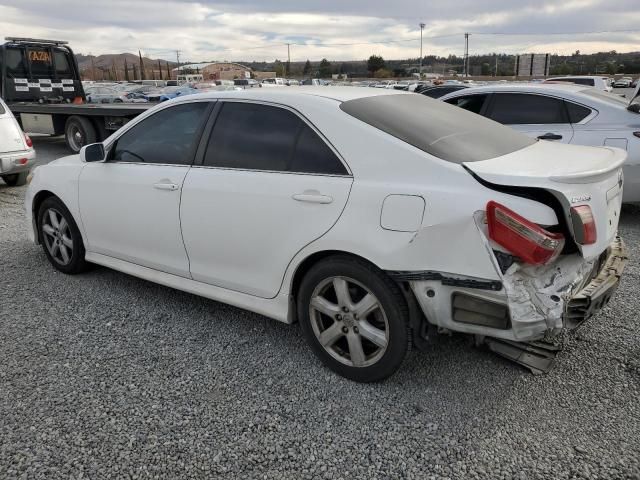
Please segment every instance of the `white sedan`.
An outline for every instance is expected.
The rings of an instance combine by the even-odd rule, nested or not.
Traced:
[[[637,104],[630,105],[634,98],[625,98],[588,87],[577,85],[545,84],[494,84],[466,89],[442,96],[440,100],[463,108],[509,126],[535,138],[579,145],[616,147],[628,151],[628,159],[624,166],[624,202],[640,202],[640,109]]]
[[[310,346],[329,368],[356,381],[376,381],[391,375],[399,367],[411,342],[420,343],[436,328],[518,343],[577,326],[608,302],[626,261],[622,244],[616,234],[622,197],[621,167],[626,154],[620,149],[579,147],[540,142],[491,121],[427,97],[386,89],[318,88],[301,89],[260,89],[194,95],[163,103],[131,121],[103,143],[86,146],[79,153],[35,169],[25,200],[31,240],[41,244],[52,266],[65,273],[79,273],[93,262],[148,280],[247,309],[287,323],[299,321]]]

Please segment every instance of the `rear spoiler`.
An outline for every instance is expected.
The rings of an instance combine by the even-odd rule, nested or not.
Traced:
[[[625,162],[627,158],[627,154],[622,150],[609,147],[598,147],[601,148],[606,148],[612,151],[612,153],[616,154],[612,162],[600,169],[595,169],[584,172],[578,172],[569,174],[552,176],[549,177],[550,180],[559,183],[571,184],[590,183],[601,179],[622,166]]]

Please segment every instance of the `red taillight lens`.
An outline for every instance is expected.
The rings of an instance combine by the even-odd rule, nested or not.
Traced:
[[[579,206],[571,207],[571,216],[574,229],[574,236],[578,244],[587,245],[595,244],[597,240],[597,234],[595,221],[590,206],[586,205]]]
[[[491,201],[487,203],[487,216],[489,235],[491,239],[504,248],[527,263],[535,265],[547,264],[556,258],[563,249],[565,241],[563,234],[551,233],[497,202]]]
[[[33,143],[30,137],[25,133],[24,136],[27,147],[31,148],[33,147]]]

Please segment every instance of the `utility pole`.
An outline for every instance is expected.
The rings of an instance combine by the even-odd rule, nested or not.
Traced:
[[[285,78],[289,76],[290,64],[290,43],[287,43],[288,57],[285,74]]]
[[[496,53],[495,64],[495,72],[494,77],[497,77],[498,75],[498,57]]]
[[[469,50],[468,52],[469,44],[469,33],[465,33],[465,42],[464,59],[463,72],[463,76],[466,78],[468,75],[468,60]]]
[[[422,79],[423,61],[423,30],[425,26],[425,23],[421,23],[419,24],[420,28],[420,64],[419,71],[420,79]]]

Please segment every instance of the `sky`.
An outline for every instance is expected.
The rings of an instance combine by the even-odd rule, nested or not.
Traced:
[[[235,60],[260,61],[286,60],[288,42],[292,61],[316,60],[362,60],[375,53],[387,59],[416,58],[420,55],[420,23],[424,23],[422,52],[426,55],[463,55],[465,31],[471,33],[469,54],[500,53],[548,53],[569,54],[578,50],[584,53],[615,50],[620,52],[640,51],[640,0],[297,0],[173,1],[125,0],[0,0],[0,31],[6,36],[45,38],[68,41],[76,53],[99,54],[143,51],[148,57],[175,60],[178,49],[181,61]]]

